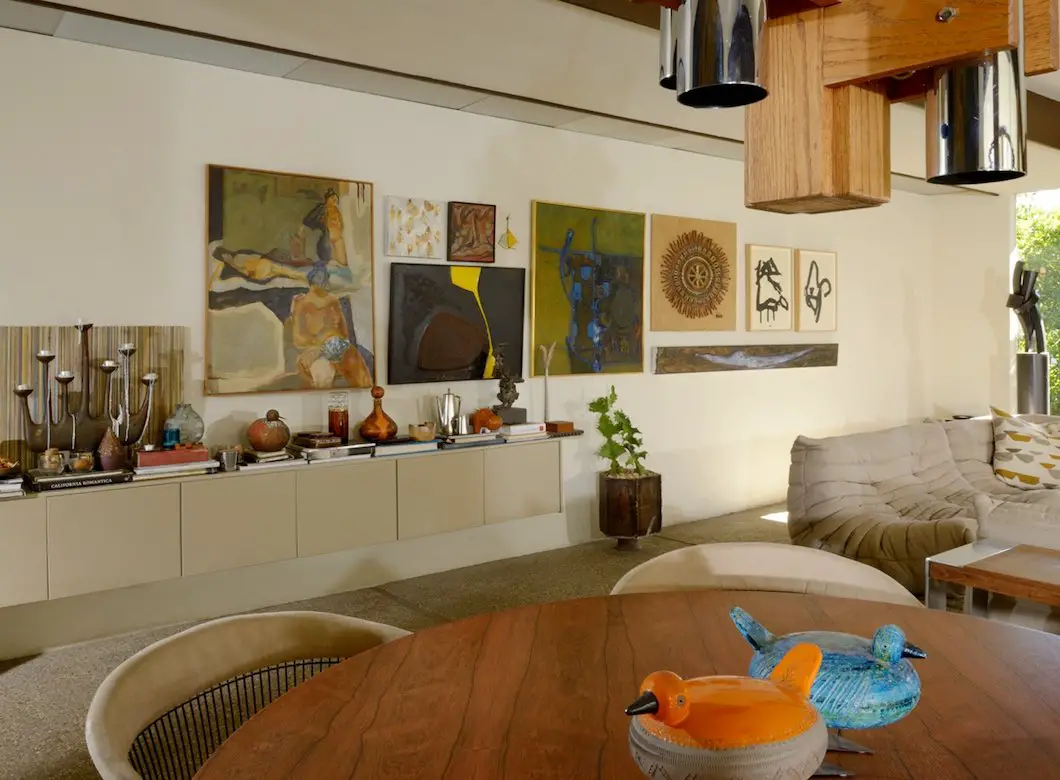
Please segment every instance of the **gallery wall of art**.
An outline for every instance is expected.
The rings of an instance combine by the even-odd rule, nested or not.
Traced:
[[[961,234],[952,200],[899,193],[884,209],[795,218],[748,211],[742,207],[742,166],[736,162],[75,43],[0,30],[0,66],[23,77],[5,87],[5,106],[19,121],[0,124],[0,224],[7,240],[0,275],[0,308],[4,324],[72,324],[80,317],[100,324],[175,325],[190,329],[185,358],[185,396],[207,421],[207,442],[226,443],[268,408],[280,409],[293,428],[324,424],[328,393],[241,386],[232,376],[225,395],[206,395],[207,309],[248,308],[217,271],[216,263],[257,273],[277,258],[255,247],[253,218],[231,242],[217,233],[208,203],[207,166],[288,172],[335,183],[336,201],[352,240],[316,249],[337,260],[321,272],[354,290],[368,261],[363,230],[370,228],[374,317],[354,324],[373,338],[333,360],[352,378],[369,366],[387,389],[386,409],[401,424],[428,418],[432,397],[451,387],[469,409],[495,402],[496,382],[459,380],[431,384],[387,350],[408,336],[392,331],[392,281],[407,322],[415,316],[415,286],[434,273],[436,284],[456,284],[449,267],[478,265],[485,245],[475,204],[496,206],[490,282],[493,300],[504,300],[525,273],[521,344],[508,347],[530,378],[536,343],[559,340],[552,319],[531,322],[531,287],[549,278],[529,271],[555,262],[579,207],[640,215],[639,219],[597,223],[610,255],[641,255],[640,355],[628,350],[603,356],[610,369],[550,379],[550,417],[587,422],[586,403],[614,382],[623,407],[644,430],[650,466],[664,474],[667,523],[688,520],[783,499],[791,439],[896,424],[936,411],[935,372],[951,356],[924,335],[944,295],[946,320],[985,341],[987,352],[1001,361],[1008,336],[984,302],[998,270],[997,241],[987,240],[1011,221],[1002,198],[979,205],[974,230],[983,240],[950,249],[949,237]],[[681,281],[682,253],[700,232],[728,257],[729,294],[712,309],[722,330],[684,329],[703,303],[664,292]],[[591,435],[563,445],[569,539],[585,538],[592,527],[596,440]],[[390,208],[411,200],[438,204],[430,228],[402,246]],[[805,360],[794,370],[703,370],[694,362],[748,361]],[[771,263],[792,282],[783,307],[766,317]],[[262,345],[226,340],[215,343],[212,357],[234,364]],[[528,378],[518,389],[532,419],[543,415],[541,379]],[[667,356],[677,373],[656,374],[656,348],[706,348]],[[976,295],[966,298],[945,291],[962,287],[959,264],[975,268]],[[793,280],[804,276],[818,280],[816,303],[797,293]],[[495,313],[500,333],[515,333],[514,303]],[[283,290],[251,303],[261,309],[294,305]],[[352,417],[370,411],[368,391],[353,390]],[[457,203],[460,241],[450,246],[450,203]],[[557,359],[556,366],[601,358],[576,350]],[[255,196],[252,177],[234,186],[244,198]],[[837,361],[829,351],[802,354],[815,345],[838,345]],[[511,248],[497,245],[508,227],[519,241]],[[937,255],[944,256],[945,272],[932,270]],[[331,218],[325,201],[319,219]]]

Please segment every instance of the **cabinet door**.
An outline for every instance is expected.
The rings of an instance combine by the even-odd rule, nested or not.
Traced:
[[[180,577],[181,572],[180,553],[180,497],[178,484],[136,487],[107,488],[92,492],[47,497],[49,595],[51,599]]]
[[[483,452],[504,447],[503,446],[401,458],[397,465],[398,489],[398,531],[400,540],[480,526],[484,523],[483,484]]]
[[[485,501],[486,523],[497,523],[517,519],[561,512],[561,497],[559,441],[538,443],[500,446],[485,459]]]
[[[397,504],[396,463],[392,460],[374,459],[346,464],[315,465],[297,470],[297,551],[300,558],[395,541],[397,537]]]
[[[0,500],[0,607],[48,599],[46,502],[43,498],[30,497]]]
[[[295,474],[290,472],[254,475],[241,474],[188,481],[182,484],[181,520],[182,534],[183,572],[185,576],[289,559],[296,556]]]

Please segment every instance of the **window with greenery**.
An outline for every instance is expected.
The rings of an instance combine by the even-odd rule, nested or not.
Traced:
[[[1055,360],[1060,356],[1060,190],[1047,193],[1037,193],[1019,198],[1017,206],[1017,246],[1020,257],[1030,269],[1037,270],[1040,274],[1036,288],[1040,298],[1039,306],[1044,327],[1048,352],[1053,358],[1050,374],[1050,405],[1052,415],[1060,414],[1060,371]],[[1024,348],[1022,334],[1020,340],[1020,349]]]

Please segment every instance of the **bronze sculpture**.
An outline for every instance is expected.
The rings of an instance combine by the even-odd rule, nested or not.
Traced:
[[[497,351],[493,375],[499,378],[499,390],[497,397],[501,404],[494,409],[510,409],[519,396],[516,385],[524,380],[519,377],[514,377],[508,369],[504,362],[502,353]]]
[[[105,398],[98,414],[92,414],[90,371],[89,336],[93,324],[79,322],[77,326],[81,348],[81,391],[75,403],[71,403],[69,389],[74,377],[73,371],[58,371],[55,377],[58,388],[58,402],[53,402],[50,380],[50,365],[55,359],[55,353],[47,349],[38,350],[36,357],[44,372],[42,420],[35,423],[29,405],[29,399],[35,391],[31,384],[18,384],[13,391],[20,400],[27,445],[32,452],[40,453],[50,448],[62,450],[95,451],[107,430],[112,429],[121,443],[126,446],[138,443],[142,438],[152,410],[154,385],[158,378],[156,373],[146,373],[140,380],[146,391],[138,409],[132,412],[130,359],[137,349],[133,343],[122,344],[118,349],[122,367],[121,394],[116,406],[113,401],[111,376],[119,367],[119,362],[111,359],[104,360],[98,368],[105,376]]]

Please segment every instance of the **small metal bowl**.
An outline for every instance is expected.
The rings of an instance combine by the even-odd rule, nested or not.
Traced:
[[[422,442],[431,441],[436,438],[437,432],[436,424],[433,422],[424,422],[417,424],[410,424],[408,427],[409,435],[413,440]]]

